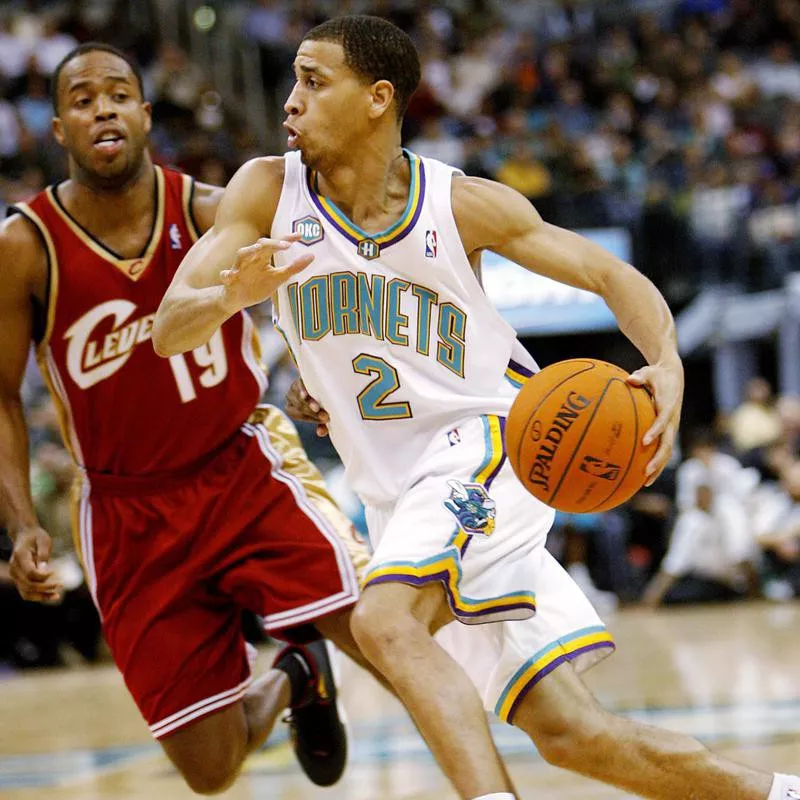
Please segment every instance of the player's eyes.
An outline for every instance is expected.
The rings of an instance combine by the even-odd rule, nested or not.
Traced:
[[[115,93],[113,97],[114,100],[118,102],[124,102],[128,97],[129,96],[125,93]]]
[[[91,102],[89,97],[80,97],[75,100],[75,105],[82,108],[88,106]]]

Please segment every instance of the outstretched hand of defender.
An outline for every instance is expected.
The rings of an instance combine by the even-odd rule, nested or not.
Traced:
[[[292,384],[287,393],[285,409],[288,415],[294,419],[300,421],[312,422],[317,424],[316,432],[318,436],[323,437],[328,435],[327,424],[329,420],[329,415],[314,398],[310,396],[302,380],[298,377]]]
[[[630,385],[646,387],[653,398],[657,415],[655,422],[643,437],[643,444],[647,446],[660,438],[660,442],[657,450],[647,467],[647,486],[652,485],[670,461],[679,426],[684,388],[684,375],[681,361],[677,358],[671,362],[644,367],[631,374],[628,378]]]
[[[224,287],[223,303],[232,313],[262,302],[272,295],[289,278],[305,269],[315,259],[311,253],[305,253],[284,266],[278,267],[273,264],[274,253],[286,250],[301,238],[299,233],[290,235],[282,239],[260,238],[253,244],[239,249],[232,267],[221,272],[220,279]]]
[[[49,535],[42,529],[37,527],[21,531],[16,535],[10,563],[10,575],[23,599],[40,602],[52,602],[60,600],[64,588],[58,581],[48,563],[50,556],[52,543]]]

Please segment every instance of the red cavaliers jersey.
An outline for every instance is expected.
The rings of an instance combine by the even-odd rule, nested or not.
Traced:
[[[156,211],[152,235],[141,257],[122,260],[96,240],[70,217],[59,200],[57,188],[51,187],[15,209],[35,224],[47,248],[50,273],[47,329],[38,348],[39,363],[59,408],[64,440],[78,463],[93,472],[142,476],[175,471],[202,459],[228,440],[252,412],[266,384],[253,325],[246,313],[237,314],[224,324],[206,346],[165,360],[155,354],[150,340],[153,317],[184,255],[198,236],[190,210],[193,180],[183,174],[156,167]]]

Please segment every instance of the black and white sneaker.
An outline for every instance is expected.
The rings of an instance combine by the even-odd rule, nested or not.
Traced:
[[[331,666],[324,641],[319,640],[306,645],[289,645],[279,652],[273,665],[288,675],[292,688],[292,697],[289,715],[283,720],[289,723],[292,744],[301,767],[312,782],[319,786],[330,786],[336,783],[343,773],[347,758],[347,734],[339,713],[337,702],[337,691]]]

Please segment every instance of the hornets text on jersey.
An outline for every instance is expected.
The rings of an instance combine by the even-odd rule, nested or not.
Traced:
[[[274,237],[299,232],[301,240],[288,251],[276,254],[276,263],[283,264],[296,255],[297,248],[309,247],[316,260],[279,290],[275,301],[275,323],[285,338],[309,391],[330,414],[330,436],[345,465],[350,483],[368,505],[388,505],[405,490],[407,477],[436,434],[457,427],[459,422],[483,414],[506,415],[522,381],[537,367],[484,293],[464,251],[451,208],[452,167],[405,151],[411,174],[408,203],[401,218],[384,232],[369,234],[357,227],[331,201],[317,193],[315,179],[296,152],[285,155],[285,178],[272,229]]]

